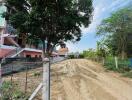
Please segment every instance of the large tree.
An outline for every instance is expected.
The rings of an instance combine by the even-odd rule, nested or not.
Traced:
[[[44,56],[51,54],[52,51],[54,46],[58,44],[61,41],[69,41],[67,40],[75,41],[79,41],[81,37],[81,32],[80,28],[82,25],[86,27],[90,24],[92,15],[92,0],[7,0],[8,13],[6,15],[8,16],[6,16],[9,21],[13,26],[15,28],[21,33],[29,33],[26,35],[29,35],[34,38],[40,39],[42,42],[44,48],[43,51]],[[49,99],[50,90],[47,91],[47,88],[49,88],[49,83],[50,85],[49,79],[50,73],[48,73],[48,75],[45,73],[49,72],[50,67],[44,67],[45,65],[43,62],[43,68],[44,73],[43,82],[44,87],[43,88],[43,92],[47,95],[44,95],[44,99],[46,100],[50,100]],[[47,48],[45,51],[45,39],[47,42]]]
[[[45,39],[48,43],[47,50],[45,51],[50,52],[51,52],[53,47],[59,43],[61,41],[69,41],[67,40],[75,41],[79,41],[81,37],[81,32],[80,28],[82,25],[86,27],[90,24],[92,15],[92,9],[93,11],[92,4],[92,0],[82,0],[84,1],[78,0],[33,0],[7,0],[7,7],[9,8],[8,11],[7,18],[9,21],[13,26],[15,28],[21,33],[28,33],[34,38],[39,38],[42,42],[45,48]]]
[[[98,35],[103,35],[105,36],[105,40],[107,47],[109,47],[113,52],[113,54],[120,55],[122,59],[126,57],[127,56],[128,48],[129,50],[128,45],[128,41],[130,36],[132,36],[132,9],[131,7],[126,7],[124,8],[119,10],[115,12],[108,18],[104,19],[98,28],[97,36]]]

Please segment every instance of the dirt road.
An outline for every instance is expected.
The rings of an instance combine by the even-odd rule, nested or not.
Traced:
[[[102,66],[96,63],[92,62],[88,60],[81,59],[75,60],[75,59],[73,60],[69,60],[56,64],[53,66],[52,67],[52,75],[51,81],[52,79],[51,85],[52,83],[51,92],[51,100],[132,100],[132,79],[128,79],[126,78],[120,77],[120,75],[110,72],[106,72]]]

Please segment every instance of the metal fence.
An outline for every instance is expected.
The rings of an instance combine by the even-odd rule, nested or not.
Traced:
[[[1,67],[2,77],[2,95],[0,100],[27,100],[36,88],[42,81],[43,71],[42,65],[42,61],[41,59],[29,58],[31,59],[23,58],[9,58],[4,60]],[[61,57],[53,57],[55,58],[50,58],[51,64],[65,60],[67,58]],[[36,96],[34,100],[41,100],[42,94],[40,91]]]
[[[122,59],[115,57],[109,57],[105,59],[105,63],[104,64],[107,69],[112,70],[116,70],[120,72],[130,71],[132,68],[132,62],[131,58],[126,59]]]
[[[105,68],[109,70],[113,70],[121,72],[129,71],[132,70],[132,58],[122,59],[118,57],[104,57],[106,58],[101,57],[98,57],[94,58],[86,58],[88,59],[102,64],[102,66],[103,64]]]

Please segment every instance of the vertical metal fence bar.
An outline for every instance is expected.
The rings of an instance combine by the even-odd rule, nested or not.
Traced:
[[[2,98],[2,61],[0,61],[0,98]]]
[[[11,67],[11,86],[13,82],[13,64]]]
[[[28,65],[26,65],[26,72],[25,85],[25,95],[27,91],[27,87],[28,75]]]
[[[51,83],[50,85],[51,81],[50,83],[51,76],[50,75],[51,68],[50,70],[51,64],[51,60],[49,56],[49,100],[50,100],[50,95],[51,91],[50,93],[51,89],[50,86],[51,88]]]

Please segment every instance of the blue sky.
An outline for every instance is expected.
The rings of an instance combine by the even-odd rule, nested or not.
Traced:
[[[111,13],[119,9],[124,7],[125,6],[129,4],[132,4],[132,0],[93,0],[93,8],[94,6],[93,18],[92,22],[89,26],[88,28],[84,28],[84,27],[81,28],[82,30],[83,35],[81,39],[82,40],[77,43],[74,43],[74,44],[70,42],[68,43],[67,44],[68,49],[69,47],[70,52],[75,52],[79,51],[80,52],[84,50],[87,50],[89,48],[96,48],[96,42],[98,39],[95,34],[96,34],[96,27],[100,24],[103,19],[109,17]]]

